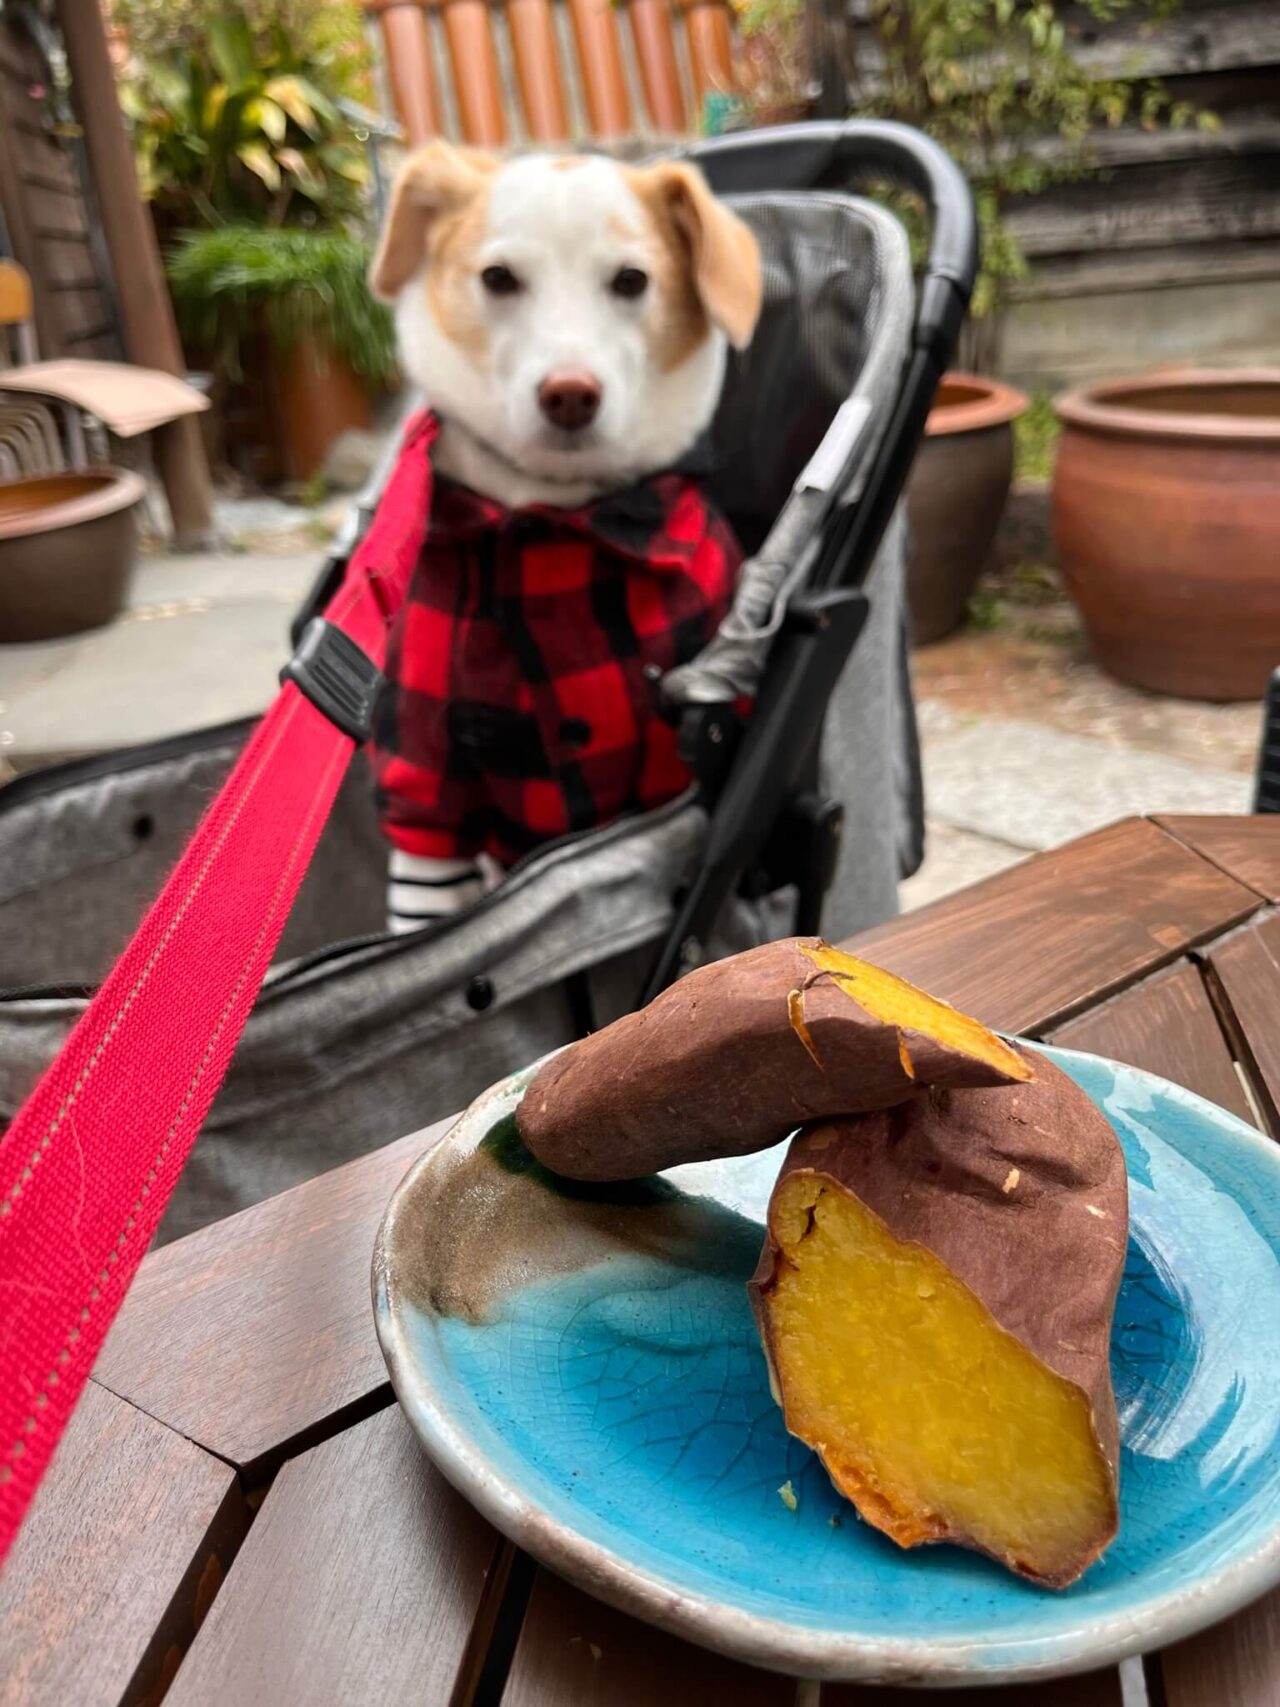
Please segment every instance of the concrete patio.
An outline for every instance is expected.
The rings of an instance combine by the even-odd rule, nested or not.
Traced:
[[[995,631],[969,629],[916,655],[916,678],[926,765],[929,834],[926,864],[903,888],[902,905],[910,909],[1130,812],[1235,812],[1247,809],[1259,718],[1257,705],[1215,706],[1157,698],[1114,684],[1089,661],[1068,606],[1011,614]],[[32,645],[0,645],[0,763],[11,773],[253,714],[269,701],[285,654],[287,624],[318,568],[325,527],[307,511],[267,503],[227,512],[227,531],[250,549],[223,555],[144,558],[138,566],[125,615],[107,629],[66,640]]]
[[[915,678],[923,740],[929,836],[924,867],[901,890],[904,910],[921,904],[1127,814],[1164,812],[1234,813],[1248,810],[1262,708],[1257,703],[1215,705],[1158,697],[1116,683],[1092,663],[1069,606],[1014,617],[998,632],[968,629],[915,655]]]
[[[316,571],[319,554],[278,556],[253,555],[145,559],[138,565],[125,614],[112,626],[65,640],[0,647],[0,757],[19,773],[70,757],[150,740],[261,711],[271,696],[284,655],[288,622]]]

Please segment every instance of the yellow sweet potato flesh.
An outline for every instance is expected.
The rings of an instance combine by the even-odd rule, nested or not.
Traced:
[[[801,950],[817,969],[829,973],[844,993],[876,1019],[905,1031],[916,1031],[992,1066],[1016,1081],[1032,1077],[1028,1063],[985,1026],[884,969],[827,945]],[[915,1076],[905,1040],[899,1037],[899,1051],[908,1076]]]
[[[1110,1535],[1114,1511],[1108,1468],[1096,1439],[1087,1395],[1049,1369],[996,1322],[981,1301],[925,1247],[901,1242],[853,1195],[810,1173],[785,1181],[776,1200],[774,1226],[783,1256],[769,1301],[772,1356],[790,1431],[818,1451],[835,1484],[868,1520],[906,1548],[930,1540],[953,1540],[977,1547],[1036,1580],[1060,1586],[1074,1578]]]

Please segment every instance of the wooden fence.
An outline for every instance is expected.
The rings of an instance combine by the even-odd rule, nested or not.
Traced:
[[[1062,185],[1014,210],[1010,224],[1038,270],[1030,291],[1040,296],[1165,287],[1199,281],[1255,281],[1280,279],[1280,7],[1275,0],[1185,0],[1176,15],[1141,26],[1127,20],[1101,28],[1078,49],[1084,62],[1102,75],[1161,79],[1169,95],[1215,113],[1219,129],[1145,130],[1133,125],[1099,135],[1094,146],[1098,175]]]
[[[33,281],[37,334],[43,356],[120,357],[121,343],[107,257],[87,199],[74,136],[59,124],[52,95],[53,73],[36,38],[22,17],[0,16],[0,210],[5,228],[3,247],[27,269]]]
[[[487,148],[585,138],[616,139],[637,133],[678,134],[694,130],[708,97],[732,93],[732,12],[724,0],[432,0],[365,0],[366,11],[379,20],[393,104],[412,144],[438,134]]]

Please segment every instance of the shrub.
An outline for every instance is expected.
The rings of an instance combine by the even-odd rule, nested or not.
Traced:
[[[284,350],[301,341],[326,341],[375,387],[390,383],[396,371],[393,329],[389,312],[371,296],[366,277],[370,254],[367,244],[343,232],[230,227],[184,234],[168,257],[168,275],[179,323],[189,347],[209,352],[219,369],[233,380],[241,377],[241,352],[262,330]]]
[[[271,225],[346,222],[360,211],[369,168],[357,132],[338,103],[361,90],[366,68],[359,38],[347,34],[355,7],[310,0],[260,0],[235,16],[202,0],[116,0],[114,16],[124,31],[129,50],[121,81],[121,103],[132,128],[143,195],[154,204],[161,230],[233,222]]]
[[[1005,302],[1010,284],[1027,275],[1027,261],[1005,219],[1010,201],[1085,172],[1093,161],[1089,142],[1099,129],[1135,120],[1145,127],[1216,124],[1213,116],[1171,99],[1155,81],[1096,77],[1076,54],[1063,0],[870,0],[866,24],[840,33],[850,103],[857,116],[894,118],[925,131],[943,145],[964,169],[974,190],[982,236],[982,266],[973,302],[974,316],[990,315]],[[785,75],[792,99],[811,88],[812,65],[804,56],[808,25],[795,0],[738,0],[744,77],[750,106],[778,103],[778,77]],[[1175,10],[1177,0],[1082,0],[1084,12],[1103,23],[1125,12],[1157,16]],[[903,198],[894,198],[918,244],[922,234],[920,211]],[[753,65],[764,62],[770,69],[765,80],[753,83]],[[758,38],[768,44],[767,55],[751,51]]]

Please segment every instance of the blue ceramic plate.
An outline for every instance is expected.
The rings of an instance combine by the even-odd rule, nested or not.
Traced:
[[[1108,1114],[1125,1147],[1131,1187],[1131,1240],[1111,1351],[1123,1441],[1120,1538],[1068,1592],[1038,1590],[974,1554],[944,1545],[905,1553],[854,1518],[809,1450],[788,1436],[772,1399],[743,1285],[757,1259],[764,1209],[781,1153],[680,1169],[632,1187],[553,1190],[515,1138],[513,1112],[530,1074],[516,1075],[484,1096],[399,1186],[380,1231],[374,1265],[377,1329],[400,1401],[438,1467],[492,1522],[545,1563],[600,1596],[683,1635],[751,1662],[811,1676],[889,1682],[973,1683],[1032,1678],[1086,1669],[1171,1641],[1224,1616],[1280,1581],[1280,1147],[1194,1095],[1136,1070],[1075,1053],[1046,1050]],[[793,1512],[778,1495],[789,1481],[799,1502]]]

